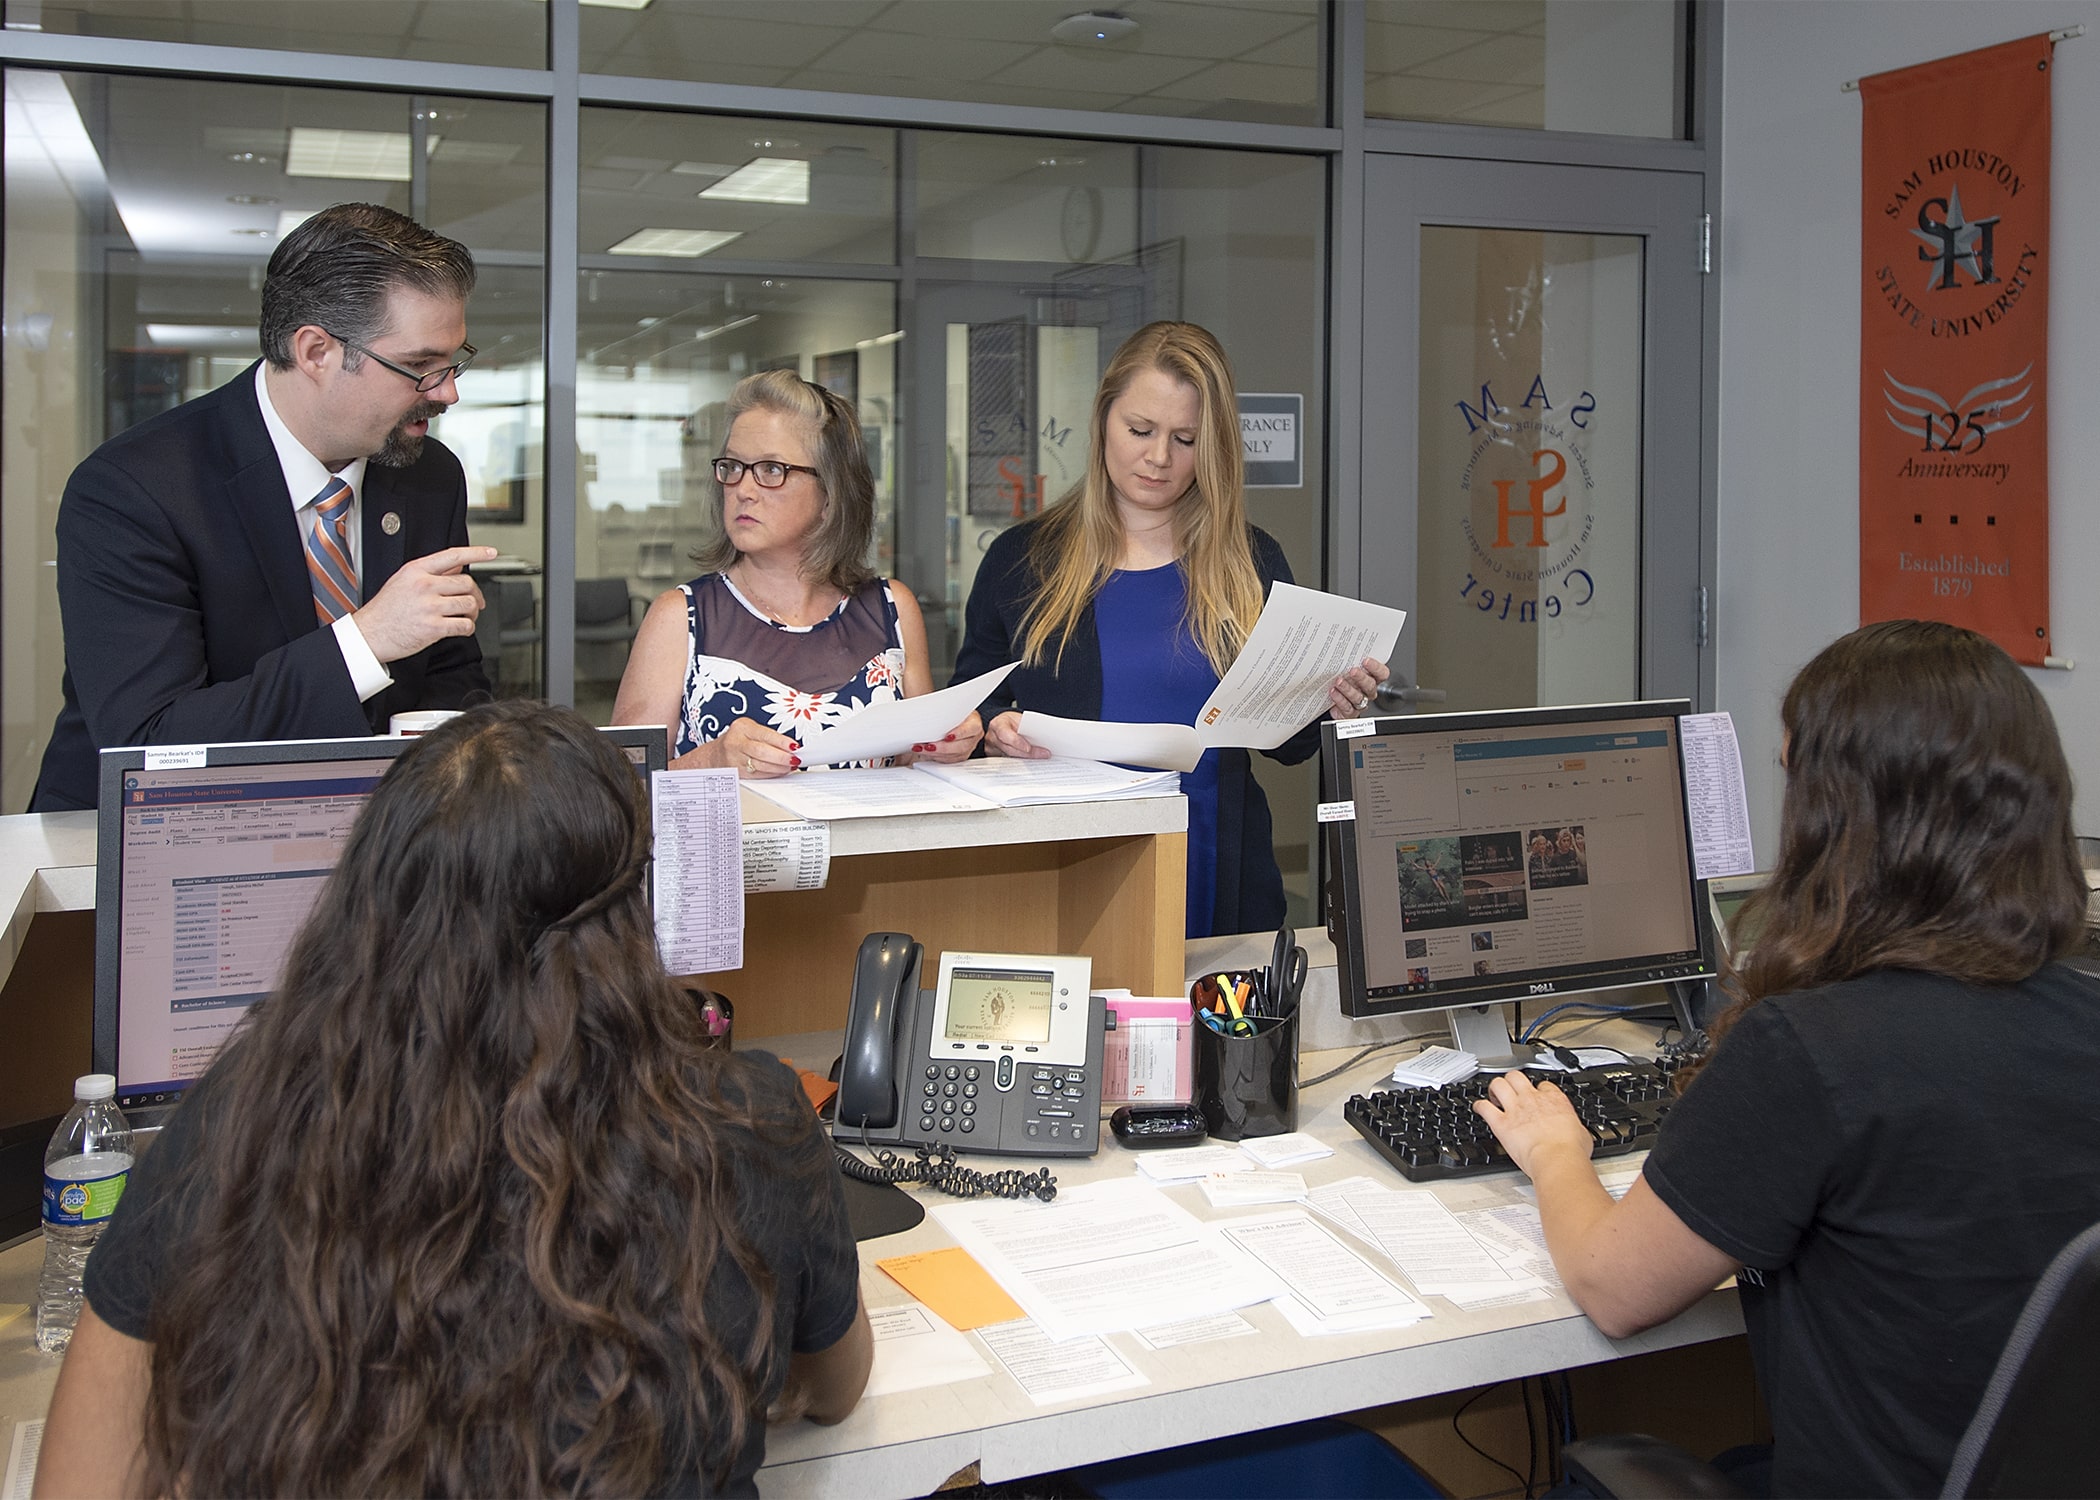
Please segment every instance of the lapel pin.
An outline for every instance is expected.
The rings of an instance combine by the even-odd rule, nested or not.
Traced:
[[[380,525],[383,532],[390,537],[399,533],[402,523],[401,518],[398,512],[388,511],[381,518]]]

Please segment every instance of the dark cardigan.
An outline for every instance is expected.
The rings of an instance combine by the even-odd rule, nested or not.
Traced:
[[[1219,935],[1276,929],[1285,920],[1285,896],[1273,849],[1271,814],[1245,749],[1229,748],[1219,751],[1217,874],[1211,931]],[[1001,533],[989,545],[965,607],[965,635],[951,681],[961,681],[1017,659],[1023,618],[1038,588],[1027,554],[1041,522],[1032,520]],[[982,707],[984,721],[1006,710],[1033,710],[1071,718],[1099,720],[1103,690],[1100,645],[1090,602],[1066,645],[1058,668],[1022,665],[1004,680]],[[1249,526],[1249,540],[1265,597],[1273,583],[1294,581],[1281,547],[1265,532]],[[1302,762],[1319,748],[1317,720],[1265,755],[1287,765]]]

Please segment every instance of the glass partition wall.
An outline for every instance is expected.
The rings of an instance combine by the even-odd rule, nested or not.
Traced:
[[[107,436],[249,369],[263,264],[302,216],[336,201],[380,201],[468,244],[482,269],[468,324],[481,354],[435,432],[466,466],[472,539],[499,548],[478,637],[499,693],[553,696],[607,718],[636,625],[651,598],[692,575],[691,551],[716,523],[723,402],[743,374],[783,365],[852,397],[860,409],[879,486],[873,563],[917,592],[939,681],[952,665],[977,561],[993,535],[1055,501],[1082,471],[1093,385],[1120,339],[1154,317],[1190,318],[1221,335],[1244,394],[1296,398],[1303,414],[1290,484],[1249,491],[1251,518],[1278,539],[1301,583],[1356,578],[1343,512],[1383,503],[1345,456],[1341,496],[1329,481],[1336,401],[1358,404],[1347,359],[1369,284],[1328,283],[1363,247],[1330,243],[1330,227],[1360,221],[1362,146],[1346,143],[1337,98],[1390,137],[1379,116],[1665,138],[1682,132],[1684,5],[1594,0],[1581,27],[1532,0],[1126,0],[1112,13],[1040,0],[825,0],[369,0],[337,7],[221,0],[0,0],[6,127],[0,378],[0,812],[24,808],[61,694],[52,526],[69,471]],[[1259,758],[1297,921],[1312,921],[1312,772]]]

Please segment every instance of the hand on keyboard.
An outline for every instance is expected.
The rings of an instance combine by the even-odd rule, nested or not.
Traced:
[[[1549,1081],[1537,1085],[1521,1071],[1513,1071],[1491,1079],[1487,1098],[1473,1102],[1473,1111],[1484,1120],[1513,1163],[1528,1174],[1539,1153],[1559,1148],[1571,1150],[1587,1161],[1594,1143],[1591,1131],[1559,1088]]]
[[[1511,1169],[1518,1164],[1475,1105],[1503,1080],[1484,1074],[1438,1088],[1400,1088],[1353,1096],[1345,1102],[1344,1117],[1395,1169],[1412,1182],[1434,1181]],[[1557,1075],[1554,1089],[1588,1135],[1594,1157],[1616,1156],[1650,1147],[1673,1099],[1669,1077],[1678,1065],[1676,1059],[1602,1064]]]

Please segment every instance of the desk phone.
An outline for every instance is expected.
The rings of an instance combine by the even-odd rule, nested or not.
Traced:
[[[904,934],[875,933],[860,945],[850,1001],[833,1136],[844,1143],[952,1145],[958,1152],[1047,1157],[1091,1157],[1098,1144],[1105,1008],[1090,992],[1091,962],[1085,957],[949,952],[941,956],[936,987],[929,993],[918,988],[924,949]]]

